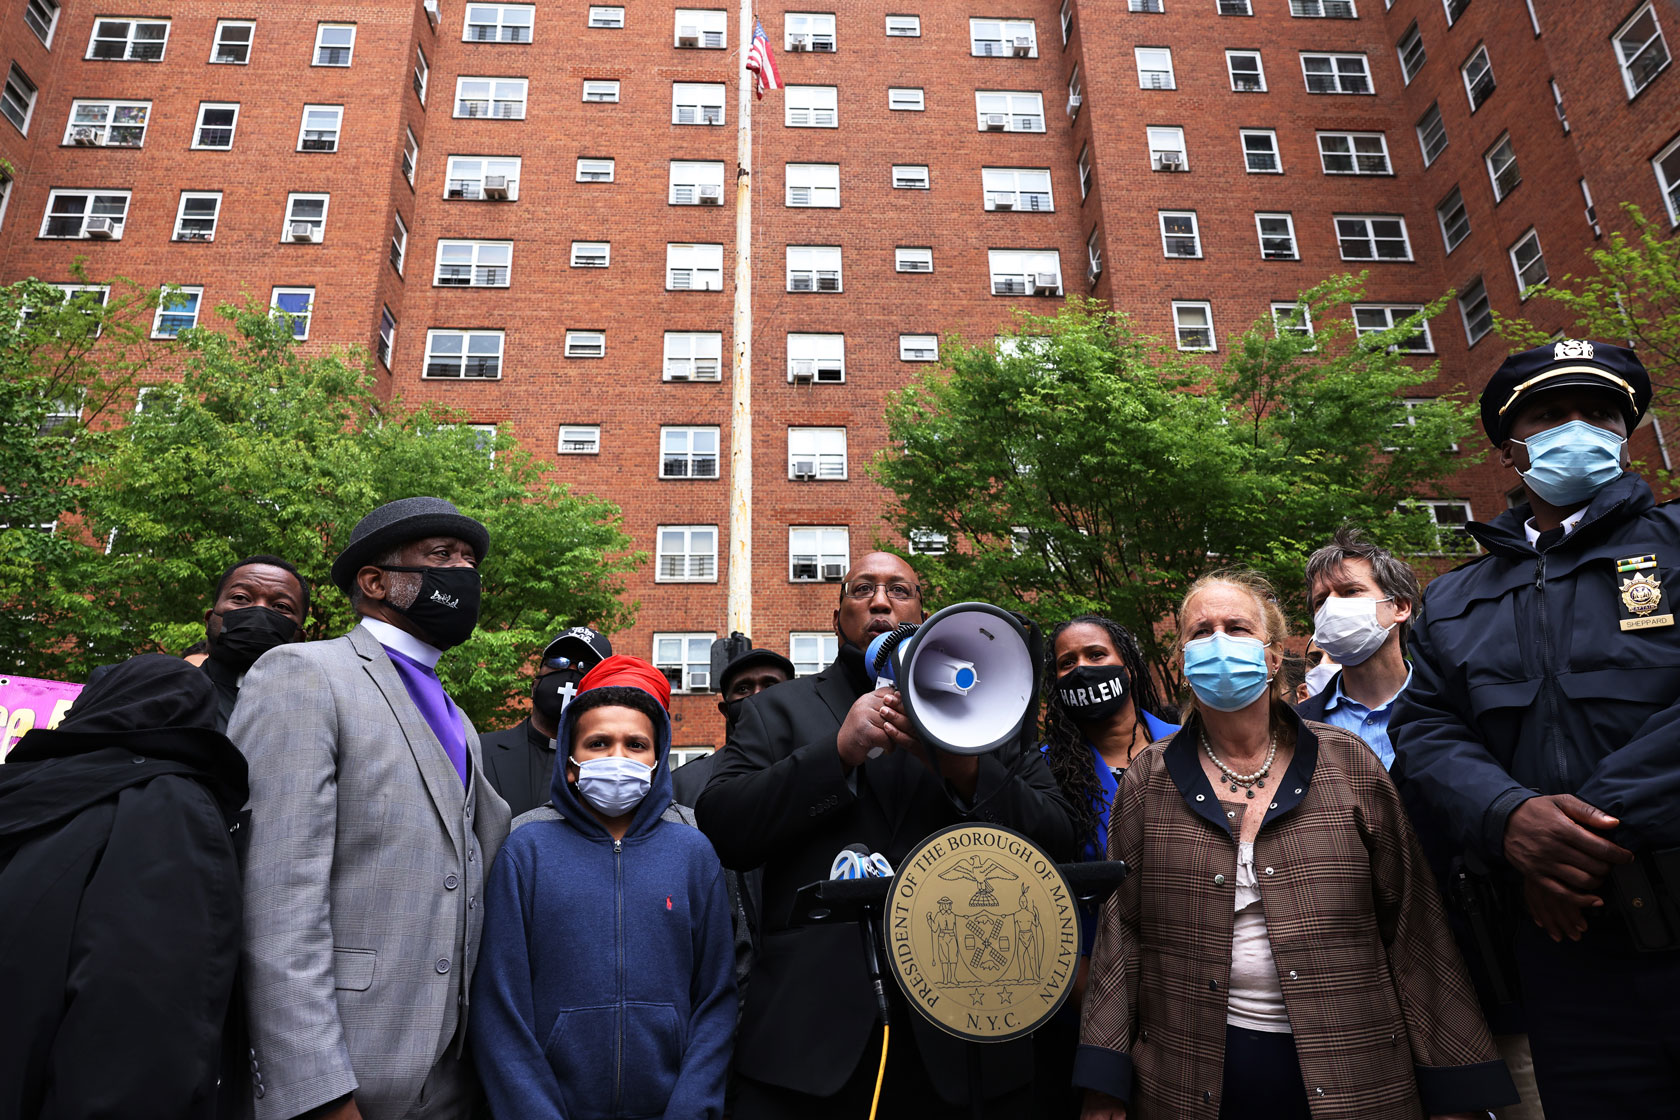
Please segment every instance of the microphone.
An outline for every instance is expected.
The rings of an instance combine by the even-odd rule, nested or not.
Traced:
[[[893,874],[893,867],[880,853],[872,853],[868,847],[861,843],[854,843],[837,854],[831,865],[830,880],[852,880],[864,878],[890,878]]]
[[[879,921],[875,905],[866,905],[861,908],[860,930],[862,934],[866,964],[879,1018],[884,1026],[890,1025],[890,1013],[877,946],[880,940]],[[880,853],[873,853],[864,843],[853,843],[838,853],[831,867],[831,880],[846,879],[890,878],[894,872],[890,864]]]

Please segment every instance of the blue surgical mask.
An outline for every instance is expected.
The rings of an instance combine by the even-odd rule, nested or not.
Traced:
[[[1256,638],[1231,636],[1221,632],[1185,643],[1183,652],[1185,676],[1198,700],[1209,707],[1222,712],[1234,712],[1246,707],[1265,693],[1270,679],[1266,658],[1266,645]]]
[[[653,768],[624,756],[608,756],[580,762],[569,759],[579,772],[576,782],[580,796],[608,817],[620,817],[632,811],[650,792]]]
[[[1537,434],[1526,440],[1512,440],[1527,447],[1531,465],[1521,476],[1534,495],[1555,506],[1573,506],[1587,501],[1600,490],[1623,474],[1621,462],[1625,440],[1611,432],[1582,420],[1576,420]]]

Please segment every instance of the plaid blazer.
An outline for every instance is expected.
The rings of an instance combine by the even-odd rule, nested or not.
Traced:
[[[1128,1102],[1136,1119],[1218,1117],[1221,1101],[1240,813],[1251,807],[1266,814],[1254,847],[1268,932],[1314,1120],[1418,1120],[1420,1114],[1482,1110],[1518,1099],[1507,1070],[1498,1058],[1446,922],[1435,884],[1399,798],[1382,764],[1357,736],[1324,724],[1301,721],[1288,714],[1297,739],[1292,763],[1267,800],[1222,803],[1201,768],[1196,724],[1146,750],[1125,773],[1112,814],[1108,858],[1125,861],[1133,872],[1101,909],[1074,1081]]]

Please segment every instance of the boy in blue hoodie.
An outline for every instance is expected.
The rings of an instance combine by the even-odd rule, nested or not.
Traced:
[[[497,857],[488,879],[482,945],[472,984],[469,1038],[495,1120],[715,1120],[721,1116],[736,1013],[731,916],[721,865],[704,835],[670,814],[668,684],[663,674],[641,659],[614,655],[587,673],[561,719],[557,738],[562,760],[552,780],[552,805],[523,815]]]

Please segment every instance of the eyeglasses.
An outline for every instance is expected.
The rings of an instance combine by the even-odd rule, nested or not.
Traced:
[[[919,597],[920,591],[918,586],[900,582],[893,582],[882,585],[865,580],[856,580],[842,585],[842,596],[853,600],[864,601],[872,599],[880,589],[884,588],[889,599],[901,602],[907,602]]]
[[[543,667],[558,670],[574,669],[582,671],[590,668],[592,664],[579,659],[574,659],[563,656],[557,656],[546,659],[542,663]]]

